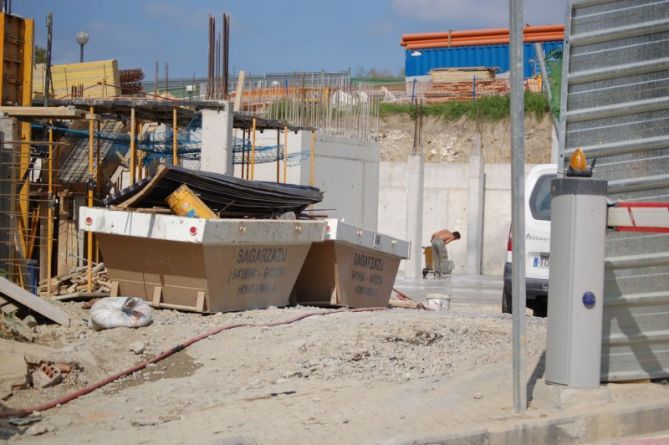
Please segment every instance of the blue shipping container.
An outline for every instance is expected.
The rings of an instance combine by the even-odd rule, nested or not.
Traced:
[[[413,50],[405,50],[405,72],[407,77],[427,75],[433,68],[484,67],[495,67],[498,73],[509,72],[509,44],[499,45],[469,46],[462,47],[419,49],[420,55],[412,56]],[[536,62],[534,43],[524,43],[524,77],[531,77],[540,73],[540,68]],[[544,53],[547,54],[562,47],[562,41],[555,41],[551,42],[543,42]]]

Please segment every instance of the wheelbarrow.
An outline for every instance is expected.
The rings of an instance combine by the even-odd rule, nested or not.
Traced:
[[[440,274],[435,270],[433,262],[433,251],[431,246],[423,246],[423,254],[425,262],[425,266],[422,270],[422,275],[425,280],[429,274],[433,274],[433,278],[443,277],[446,275],[450,275],[454,268],[454,264],[452,260],[448,260],[448,270],[445,272]]]
[[[424,279],[427,278],[428,274],[432,274],[434,279],[436,276],[436,272],[433,267],[433,252],[431,246],[422,247],[425,264],[425,266],[422,270],[422,275]]]

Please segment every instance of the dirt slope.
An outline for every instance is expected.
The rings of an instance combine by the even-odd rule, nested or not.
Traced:
[[[473,143],[477,128],[476,121],[465,117],[455,122],[449,122],[439,118],[428,117],[424,119],[422,136],[425,159],[432,162],[466,162],[473,148]],[[380,118],[380,131],[381,161],[403,161],[411,151],[413,145],[414,123],[407,114],[392,114]],[[486,163],[510,163],[510,119],[505,119],[498,121],[480,121],[482,149]],[[527,163],[545,163],[550,161],[552,123],[547,114],[543,119],[539,120],[532,116],[528,116],[525,121],[525,131],[526,135],[525,146]]]

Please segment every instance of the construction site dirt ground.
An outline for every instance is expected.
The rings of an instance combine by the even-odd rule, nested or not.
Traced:
[[[332,443],[342,444],[393,443],[442,443],[444,438],[565,418],[659,404],[669,405],[669,385],[656,382],[607,385],[608,401],[585,397],[572,408],[556,409],[548,401],[535,398],[525,414],[515,414],[512,408],[511,316],[499,314],[499,305],[472,301],[454,301],[450,311],[392,309],[375,312],[340,312],[310,307],[281,308],[211,315],[156,310],[151,326],[135,329],[120,328],[96,332],[87,327],[88,312],[80,302],[58,303],[72,318],[71,327],[39,326],[38,345],[29,345],[35,354],[54,353],[76,358],[83,369],[70,374],[60,385],[45,389],[19,389],[3,403],[17,409],[54,399],[151,357],[194,336],[223,325],[246,323],[262,324],[290,319],[301,314],[315,312],[326,314],[275,327],[241,327],[225,331],[201,341],[159,363],[62,406],[40,413],[34,424],[13,425],[5,419],[0,422],[0,431],[10,443],[33,444],[112,443],[172,443],[197,444]],[[546,319],[527,317],[528,391],[531,397],[542,384]],[[3,360],[22,361],[23,351],[10,355],[7,341],[1,341],[0,350]],[[577,433],[567,429],[568,436],[579,442]]]

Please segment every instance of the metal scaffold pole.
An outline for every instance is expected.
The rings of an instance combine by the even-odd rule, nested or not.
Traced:
[[[287,171],[288,149],[288,128],[286,125],[284,128],[284,136],[283,157],[283,183],[287,183]]]
[[[176,106],[173,110],[173,145],[172,149],[173,151],[173,155],[172,164],[176,166],[180,165],[179,164],[178,153],[178,128],[177,111]]]
[[[254,117],[252,121],[251,138],[251,160],[250,158],[251,168],[250,179],[255,181],[255,160],[256,138],[256,118]]]
[[[48,142],[49,142],[48,149],[48,198],[50,202],[48,203],[47,218],[47,272],[46,276],[47,280],[47,297],[51,297],[52,260],[53,252],[53,207],[52,202],[54,194],[53,179],[54,158],[53,157],[53,122],[49,119]]]
[[[314,130],[311,134],[310,155],[310,174],[309,185],[313,187],[315,183],[315,149],[317,134]]]
[[[90,115],[89,118],[89,142],[88,165],[89,180],[93,181],[94,169],[94,107],[91,106],[89,110]],[[93,283],[92,282],[92,267],[93,245],[93,232],[89,231],[87,234],[87,291],[92,292]],[[87,193],[88,197],[87,207],[93,207],[93,188],[92,184],[89,184]]]
[[[511,72],[511,123],[512,145],[512,240],[512,301],[513,323],[513,389],[514,411],[519,412],[525,411],[527,406],[527,400],[525,374],[527,345],[525,322],[526,292],[525,277],[525,260],[524,187],[525,172],[524,133],[523,39],[523,0],[510,0],[510,50]]]
[[[135,107],[131,107],[130,130],[130,184],[133,185],[135,184],[136,164],[135,166],[136,160],[135,133],[136,122],[135,117]]]
[[[277,129],[276,132],[277,141],[276,154],[277,159],[276,160],[276,182],[279,183],[280,181],[280,169],[281,149],[280,136],[281,134],[279,129]]]

